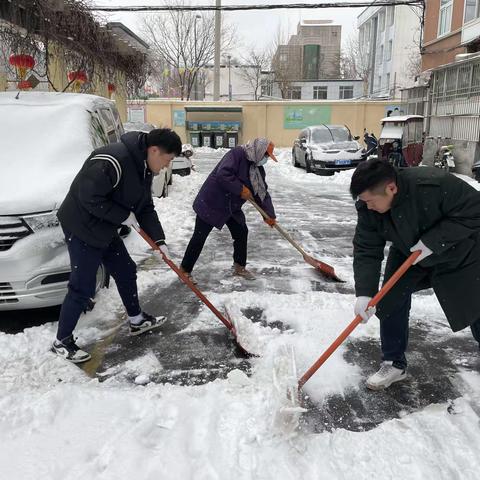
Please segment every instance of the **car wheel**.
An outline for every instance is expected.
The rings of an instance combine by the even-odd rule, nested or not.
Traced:
[[[293,148],[292,153],[292,160],[293,166],[298,168],[299,167],[301,166],[299,164],[296,157],[295,151]]]
[[[186,169],[186,170],[184,175],[187,176],[191,174],[191,168],[190,168]]]
[[[310,160],[307,155],[305,158],[305,168],[307,173],[313,173],[311,166]]]

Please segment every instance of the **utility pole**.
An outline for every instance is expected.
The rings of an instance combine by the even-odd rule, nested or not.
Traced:
[[[228,95],[229,101],[232,101],[232,93],[231,74],[231,56],[229,55],[227,56],[228,62]]]
[[[215,43],[214,66],[214,78],[213,101],[219,101],[220,97],[220,53],[221,31],[221,13],[220,9],[221,5],[221,0],[216,0],[216,5],[217,9],[215,12]]]
[[[195,15],[194,22],[194,67],[193,65],[194,71],[194,88],[195,96],[194,100],[198,100],[198,67],[197,50],[196,45],[197,47],[197,29],[196,31],[197,20],[203,18],[199,15]]]

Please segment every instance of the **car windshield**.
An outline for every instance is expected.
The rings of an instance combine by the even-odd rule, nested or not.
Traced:
[[[315,143],[341,142],[350,141],[351,137],[348,129],[344,127],[327,127],[323,128],[312,129],[312,142]]]

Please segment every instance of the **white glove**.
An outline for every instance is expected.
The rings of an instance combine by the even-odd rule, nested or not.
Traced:
[[[140,226],[138,222],[134,213],[132,212],[131,211],[128,217],[125,221],[122,222],[122,224],[133,228],[136,230],[140,228]]]
[[[170,254],[168,248],[166,244],[161,244],[163,245],[158,245],[159,250],[154,250],[154,254],[155,253],[161,257],[164,255],[165,257],[170,258]]]
[[[420,239],[410,250],[410,252],[414,252],[419,250],[422,252],[421,253],[417,258],[413,264],[414,265],[415,265],[433,253],[431,249],[429,249]]]
[[[374,306],[368,307],[369,302],[373,299],[371,298],[373,297],[361,296],[356,298],[356,302],[354,307],[354,311],[355,315],[360,315],[362,318],[362,323],[366,323],[372,315],[373,316],[376,312],[376,307]]]

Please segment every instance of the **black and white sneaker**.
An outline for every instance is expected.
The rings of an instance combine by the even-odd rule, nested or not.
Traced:
[[[158,328],[164,324],[166,320],[166,316],[161,316],[155,317],[144,312],[142,312],[143,318],[139,323],[134,323],[130,322],[130,335],[133,336],[139,335],[146,332],[151,331]]]
[[[59,356],[64,358],[74,363],[82,363],[87,361],[91,359],[91,355],[89,353],[82,350],[76,345],[75,340],[72,334],[61,341],[55,339],[50,350]]]

